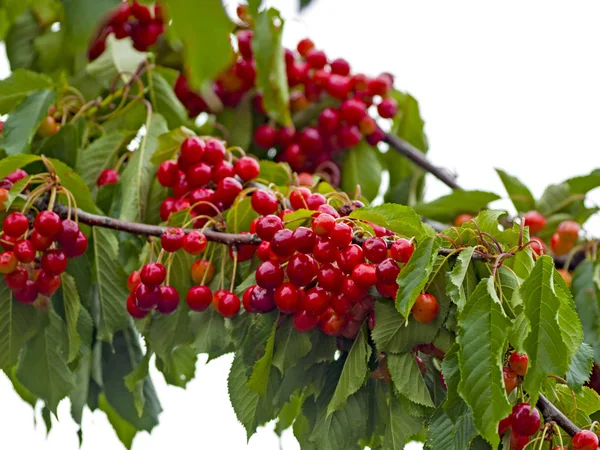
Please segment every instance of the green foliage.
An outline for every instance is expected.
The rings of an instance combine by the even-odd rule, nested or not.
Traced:
[[[457,190],[447,195],[428,203],[422,203],[415,205],[416,212],[428,218],[444,222],[450,222],[457,216],[462,213],[475,213],[484,208],[491,202],[500,198],[499,196],[493,193],[481,191],[469,191]]]
[[[363,141],[356,146],[346,152],[343,163],[342,176],[342,189],[351,195],[360,194],[370,201],[376,197],[380,188],[383,169],[376,152],[377,151]]]

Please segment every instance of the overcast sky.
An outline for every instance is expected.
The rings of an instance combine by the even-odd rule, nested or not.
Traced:
[[[492,168],[499,167],[522,179],[537,197],[547,184],[588,172],[600,165],[599,147],[600,137],[600,29],[598,22],[600,3],[593,1],[526,1],[483,2],[479,1],[319,0],[300,17],[296,15],[297,0],[270,1],[287,17],[285,41],[290,47],[308,34],[330,57],[346,57],[355,69],[373,75],[385,70],[396,74],[396,87],[410,92],[420,101],[430,142],[430,160],[457,172],[462,186],[469,189],[483,189],[505,194]],[[188,390],[167,386],[154,369],[153,376],[164,410],[152,435],[141,433],[134,442],[134,449],[149,450],[171,448],[276,450],[281,446],[271,427],[259,431],[246,447],[245,430],[237,422],[228,400],[226,380],[231,358],[226,356],[205,365],[203,356]],[[12,449],[69,450],[77,448],[76,426],[70,418],[68,402],[61,402],[59,420],[46,440],[43,424],[34,428],[31,408],[20,400],[5,377],[0,375],[0,427],[3,444]],[[92,414],[87,411],[84,416],[84,450],[120,449],[120,443],[101,412]],[[426,195],[430,200],[446,193],[448,189],[432,180]],[[289,433],[282,441],[281,448],[291,450],[299,448],[295,440]],[[4,53],[0,57],[0,78],[9,74]],[[595,218],[589,229],[596,235],[600,234],[600,220]],[[591,197],[597,204],[600,196],[597,190]]]

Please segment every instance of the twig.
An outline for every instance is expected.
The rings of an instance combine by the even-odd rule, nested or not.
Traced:
[[[576,425],[572,422],[541,393],[536,405],[541,412],[546,422],[553,421],[572,437],[580,430]]]

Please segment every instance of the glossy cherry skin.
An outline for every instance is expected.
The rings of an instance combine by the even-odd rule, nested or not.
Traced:
[[[30,304],[34,302],[38,296],[38,292],[37,287],[35,281],[31,280],[27,280],[24,287],[18,290],[13,292],[14,297],[21,303],[26,304]]]
[[[439,306],[436,298],[431,294],[423,293],[425,294],[419,294],[411,310],[412,315],[414,319],[418,322],[426,324],[431,322],[436,319],[439,310]]]
[[[250,294],[250,306],[252,311],[260,314],[264,314],[272,311],[276,308],[275,295],[275,291],[272,289],[266,289],[260,286],[254,286]]]
[[[303,305],[306,311],[311,314],[317,316],[325,312],[325,311],[329,306],[331,301],[331,297],[329,293],[323,289],[319,287],[315,287],[308,290],[306,297],[303,302]]]
[[[107,185],[114,184],[118,184],[120,176],[116,170],[110,169],[106,169],[102,171],[97,180],[97,186],[100,187]]]
[[[378,283],[387,284],[385,285],[395,284],[398,276],[400,272],[400,268],[397,263],[392,257],[385,259],[377,265],[376,274]]]
[[[77,223],[72,220],[68,219],[61,222],[60,229],[56,237],[57,242],[63,247],[70,247],[75,245],[80,232],[80,229]]]
[[[192,255],[199,255],[206,249],[207,243],[207,239],[204,234],[198,231],[193,231],[186,234],[183,240],[182,246],[184,251]]]
[[[597,435],[593,432],[589,430],[579,430],[573,437],[571,444],[574,450],[595,450],[598,448],[599,442]]]
[[[250,157],[244,156],[237,161],[235,165],[235,172],[242,180],[247,181],[251,180],[259,176],[260,170],[260,166],[257,160]]]
[[[86,236],[80,231],[74,244],[70,245],[65,245],[63,249],[69,258],[76,258],[84,254],[88,247],[88,240]]]
[[[342,283],[344,279],[344,275],[342,271],[334,264],[328,263],[321,265],[320,269],[317,274],[317,277],[319,285],[329,292],[339,292],[342,287]]]
[[[180,228],[168,228],[161,237],[161,244],[163,249],[167,252],[174,252],[178,250],[183,246],[183,242],[185,235],[184,231]]]
[[[305,227],[298,227],[293,233],[293,244],[298,252],[306,254],[312,253],[314,247],[316,242],[316,236],[313,230]]]
[[[527,372],[529,359],[527,354],[520,354],[514,351],[509,358],[509,363],[510,367],[516,374],[521,376],[525,376],[526,372]]]
[[[34,227],[37,232],[43,236],[52,238],[58,234],[61,229],[61,221],[58,215],[52,211],[41,211],[36,217],[34,221]]]
[[[51,249],[46,251],[43,255],[41,259],[41,266],[43,270],[52,275],[59,275],[65,271],[68,263],[66,254],[64,250],[60,249]]]
[[[142,283],[137,286],[135,293],[136,301],[135,305],[139,308],[148,311],[153,309],[157,306],[161,296],[161,291],[159,287],[155,286],[148,286]]]
[[[140,271],[133,271],[129,276],[127,282],[127,288],[130,293],[135,291],[137,287],[141,282]]]
[[[160,289],[160,297],[156,308],[158,312],[164,315],[170,314],[176,310],[178,306],[180,300],[179,295],[176,289],[171,286],[162,286]]]
[[[28,274],[26,269],[22,266],[18,265],[15,270],[10,273],[4,274],[5,281],[8,287],[12,290],[17,290],[22,289],[25,285],[28,279]]]
[[[401,238],[395,241],[392,245],[390,250],[391,256],[395,260],[400,263],[404,263],[408,262],[414,251],[414,246],[409,240]]]
[[[215,306],[215,299],[216,301],[216,310],[223,316],[227,318],[231,318],[237,315],[241,307],[241,303],[239,297],[232,292],[225,290],[220,290],[215,292],[213,296],[213,306]]]
[[[530,404],[526,403],[521,403],[514,406],[512,410],[512,414],[513,418],[512,423],[513,430],[521,436],[531,436],[538,431],[541,423],[540,414],[536,408],[532,408]]]
[[[15,271],[18,265],[18,261],[15,255],[12,251],[7,251],[0,254],[0,274],[9,274]]]
[[[290,281],[297,286],[306,286],[312,281],[317,274],[317,265],[315,261],[311,256],[303,254],[295,254],[289,261],[286,271]]]
[[[25,239],[17,242],[14,246],[13,251],[18,261],[26,264],[31,262],[35,260],[36,252],[34,245],[29,240]]]
[[[387,246],[381,238],[377,237],[373,237],[365,240],[362,245],[363,253],[366,259],[373,263],[377,264],[383,261],[387,256]]]
[[[377,282],[376,268],[373,264],[362,263],[354,267],[352,274],[352,278],[358,286],[362,288],[367,289],[372,286],[374,286]]]
[[[294,210],[303,209],[308,209],[307,200],[312,194],[310,189],[304,187],[300,187],[291,191],[289,199],[291,205]]]
[[[298,332],[307,332],[315,328],[319,321],[319,317],[312,315],[305,311],[301,311],[293,315],[293,325]]]
[[[337,258],[337,263],[339,267],[344,273],[348,274],[352,273],[352,272],[357,265],[365,262],[364,255],[363,251],[361,247],[355,244],[351,244],[351,245],[339,252],[339,256]]]
[[[149,314],[150,310],[144,310],[140,308],[136,305],[136,298],[135,293],[130,293],[127,299],[126,306],[127,310],[131,317],[135,319],[143,319]]]
[[[257,268],[256,273],[256,281],[259,286],[268,289],[275,289],[283,283],[284,276],[284,272],[281,266],[270,261],[265,261]]]
[[[322,332],[330,336],[337,336],[341,335],[345,323],[345,319],[343,315],[337,314],[331,307],[320,316],[319,321],[319,327]]]
[[[213,296],[212,292],[208,286],[192,286],[188,291],[186,295],[186,301],[191,310],[196,311],[205,311],[211,304]]]
[[[258,213],[262,215],[267,215],[275,213],[277,211],[278,205],[277,196],[273,192],[261,189],[253,193],[251,197],[251,204],[253,209]]]
[[[148,286],[158,286],[163,283],[166,277],[166,270],[163,264],[153,262],[155,263],[149,263],[143,266],[140,275],[142,283]]]
[[[60,276],[56,275],[52,275],[42,270],[38,274],[35,282],[39,293],[46,296],[51,296],[57,291],[60,286],[61,282]]]
[[[293,236],[293,232],[288,229],[283,229],[276,232],[271,240],[271,249],[274,254],[283,258],[288,258],[293,254],[295,250],[295,246]]]
[[[546,219],[542,214],[537,211],[529,211],[523,215],[524,225],[529,227],[530,235],[536,235],[544,229],[546,225]]]
[[[311,227],[313,231],[317,236],[322,237],[326,237],[330,235],[334,228],[336,223],[334,217],[329,214],[321,214],[313,220]]]
[[[503,366],[503,379],[505,387],[507,394],[509,394],[515,389],[518,384],[518,378],[516,373],[511,369]]]
[[[162,162],[157,171],[157,178],[160,184],[165,187],[173,187],[177,182],[179,178],[179,169],[176,162],[171,160]]]
[[[275,234],[275,233],[284,228],[282,220],[278,216],[271,214],[258,218],[256,225],[256,233],[261,240],[270,242]]]
[[[29,223],[26,216],[18,212],[12,212],[4,219],[3,226],[3,230],[5,235],[11,237],[17,238],[21,236],[28,231],[29,227]]]

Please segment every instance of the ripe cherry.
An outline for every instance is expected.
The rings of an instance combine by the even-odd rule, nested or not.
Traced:
[[[372,286],[374,286],[377,282],[376,268],[374,265],[362,263],[354,267],[352,274],[352,278],[358,286],[362,288],[367,289]]]
[[[6,236],[17,238],[21,236],[28,231],[29,227],[29,223],[26,216],[18,212],[11,212],[5,219],[3,223],[3,230]]]
[[[347,274],[352,273],[354,267],[360,264],[365,262],[364,255],[362,248],[356,244],[351,244],[346,248],[339,252],[339,257],[338,255],[337,262],[339,267],[343,272]]]
[[[127,286],[128,290],[130,293],[135,291],[137,287],[141,282],[140,271],[135,270],[131,273],[128,278],[127,282]]]
[[[317,274],[317,265],[315,261],[311,256],[303,254],[296,254],[289,260],[286,272],[290,281],[297,286],[306,286],[312,281]]]
[[[160,289],[160,297],[156,308],[158,312],[164,315],[168,315],[177,309],[179,302],[179,295],[176,289],[171,286],[162,286]]]
[[[460,214],[455,218],[453,222],[454,226],[459,227],[473,219],[473,216],[470,214]]]
[[[166,277],[166,269],[161,263],[153,262],[144,265],[141,270],[140,274],[141,282],[147,286],[158,286],[163,283]]]
[[[104,169],[100,174],[97,180],[97,186],[100,187],[107,185],[114,184],[118,184],[120,176],[116,170],[112,169]]]
[[[505,418],[501,420],[500,421],[498,427],[498,433],[501,437],[512,425],[512,415],[510,415]]]
[[[259,176],[260,170],[260,166],[257,160],[250,157],[244,156],[237,161],[235,165],[235,172],[242,180],[247,181],[251,180]]]
[[[199,163],[202,159],[206,150],[206,145],[204,141],[197,137],[193,136],[185,139],[182,144],[180,148],[180,159],[189,164]]]
[[[187,233],[183,239],[182,246],[184,250],[188,253],[192,255],[198,255],[202,253],[206,248],[207,244],[207,240],[204,234],[198,231],[191,231],[193,232]]]
[[[127,299],[126,306],[128,313],[135,319],[143,319],[148,315],[150,311],[143,310],[136,305],[136,298],[135,293],[130,293]]]
[[[400,263],[404,263],[408,262],[414,251],[414,246],[409,240],[401,238],[396,240],[392,245],[390,250],[391,256],[395,260]]]
[[[343,327],[345,323],[344,316],[336,313],[332,308],[329,308],[320,316],[319,321],[319,327],[322,332],[330,336],[337,336],[341,335]]]
[[[331,73],[346,76],[350,74],[350,65],[345,59],[339,58],[337,59],[336,59],[330,63]]]
[[[335,226],[336,222],[334,217],[328,214],[321,214],[315,218],[312,223],[312,229],[316,235],[322,237],[326,237],[330,235]]]
[[[326,198],[321,194],[317,193],[312,194],[306,198],[306,207],[310,210],[316,210],[322,205],[326,204],[327,202]]]
[[[300,291],[293,283],[283,283],[276,289],[274,299],[276,305],[281,312],[291,314],[296,313],[300,306],[301,296]]]
[[[527,372],[529,359],[527,354],[520,354],[514,351],[509,358],[509,363],[510,367],[516,374],[521,376],[525,376],[526,372]]]
[[[276,215],[269,214],[265,216],[258,219],[256,223],[256,233],[261,240],[265,241],[270,242],[275,234],[275,233],[284,228],[282,220]]]
[[[378,281],[377,285],[376,283],[376,288],[379,293],[380,294],[385,297],[395,298],[397,294],[397,292],[399,288],[398,284],[395,282],[391,284],[384,284]]]
[[[186,295],[186,301],[191,310],[196,311],[203,311],[207,309],[210,305],[212,301],[213,296],[212,292],[208,286],[192,286],[188,291]]]
[[[80,231],[74,244],[70,245],[65,245],[63,249],[69,258],[76,258],[84,254],[88,247],[88,240],[86,236]]]
[[[14,245],[13,250],[15,256],[19,262],[27,264],[35,260],[36,252],[35,248],[30,240],[25,239],[19,241]]]
[[[537,211],[529,211],[523,215],[524,225],[529,227],[530,235],[536,235],[544,229],[546,225],[546,219],[542,214]]]
[[[351,98],[342,102],[339,110],[340,116],[342,120],[349,124],[354,125],[358,124],[362,118],[366,115],[366,106],[364,102],[356,98]]]
[[[56,236],[61,229],[61,222],[60,218],[57,214],[52,211],[41,211],[36,217],[34,221],[34,229],[41,235],[47,237],[52,237]]]
[[[21,303],[25,304],[29,304],[33,303],[36,299],[38,295],[37,287],[35,281],[31,280],[27,280],[24,287],[18,290],[13,292],[14,297]]]
[[[337,266],[332,264],[327,263],[322,265],[317,274],[317,277],[319,285],[328,291],[333,292],[340,292],[344,278],[344,274]]]
[[[41,266],[44,271],[51,275],[59,275],[65,271],[68,263],[66,254],[63,249],[50,249],[43,253],[41,260]]]
[[[157,305],[160,299],[161,295],[161,289],[157,286],[149,286],[141,282],[135,290],[136,304],[140,309],[148,311],[154,309]]]
[[[251,204],[253,209],[258,213],[262,215],[266,215],[273,214],[277,209],[278,205],[277,196],[273,192],[261,189],[253,193],[251,197]]]
[[[216,310],[223,316],[227,318],[231,318],[237,315],[241,307],[241,303],[239,297],[232,292],[223,289],[215,292],[213,299],[213,306],[215,306],[215,298],[216,300]]]
[[[320,113],[318,121],[319,125],[319,129],[324,133],[332,133],[336,131],[340,124],[340,115],[337,110],[331,108],[327,108]]]
[[[337,314],[342,315],[346,315],[350,310],[353,306],[353,303],[342,293],[332,295],[331,300],[331,307]]]
[[[367,88],[370,95],[386,96],[389,92],[391,90],[392,84],[389,78],[381,75],[368,81]]]
[[[287,258],[293,254],[295,250],[293,235],[292,231],[288,229],[283,229],[276,232],[271,240],[271,249],[273,253],[280,257]]]
[[[4,276],[7,286],[12,290],[17,290],[22,289],[25,285],[28,279],[28,274],[26,269],[23,266],[19,265],[10,273],[5,274]]]
[[[217,139],[207,139],[205,147],[205,152],[203,156],[203,160],[208,163],[214,166],[221,162],[224,158],[226,154],[226,149],[224,144],[221,140]]]
[[[300,55],[304,57],[307,55],[309,51],[313,49],[315,45],[313,41],[312,40],[308,38],[303,38],[305,39],[300,40],[297,45],[297,50]]]
[[[276,309],[275,296],[275,291],[272,289],[267,289],[257,285],[254,285],[252,289],[250,296],[250,306],[252,311],[262,314],[265,314],[272,311]]]
[[[60,286],[61,282],[60,276],[54,275],[49,274],[42,269],[38,274],[35,281],[38,292],[46,296],[51,296],[57,291]]]
[[[419,294],[411,310],[411,312],[415,320],[418,322],[426,324],[431,322],[436,319],[439,310],[439,306],[436,298],[432,294],[422,293],[424,294]]]
[[[167,252],[174,252],[178,250],[183,246],[183,242],[185,237],[184,231],[180,228],[168,228],[161,237],[161,244],[163,249]]]
[[[316,326],[319,321],[319,317],[310,314],[306,311],[301,311],[293,315],[293,325],[298,332],[307,332],[311,330]]]
[[[292,190],[289,197],[291,206],[294,210],[303,209],[307,209],[308,207],[307,200],[312,194],[309,188],[304,187],[300,187]]]
[[[574,450],[595,450],[598,448],[599,442],[597,435],[593,432],[589,430],[579,430],[573,437],[571,444]]]
[[[542,255],[546,253],[546,245],[542,239],[538,237],[535,236],[530,238],[531,244],[530,242],[530,247],[533,252],[538,255]]]
[[[275,145],[277,137],[277,132],[274,127],[266,124],[263,124],[256,129],[254,133],[254,140],[257,146],[267,149],[271,148]]]
[[[396,100],[392,98],[386,98],[381,101],[377,107],[378,112],[380,117],[389,119],[394,117],[398,110],[398,104]]]
[[[339,252],[337,247],[331,240],[325,239],[317,239],[315,246],[313,248],[313,255],[316,260],[321,263],[332,263],[338,259]]]
[[[238,42],[238,48],[240,53],[244,59],[252,59],[252,49],[251,44],[253,36],[253,32],[250,30],[239,30],[236,35]]]
[[[513,407],[512,412],[513,419],[512,420],[512,427],[515,432],[522,436],[531,436],[536,433],[539,429],[541,421],[539,412],[536,408],[532,408],[530,404],[526,403],[519,403]]]
[[[295,247],[298,252],[307,254],[312,252],[313,249],[316,242],[316,238],[315,234],[311,229],[304,227],[298,227],[293,233],[293,243]]]
[[[366,295],[367,291],[366,289],[362,288],[350,277],[345,277],[342,283],[342,294],[349,300],[354,303],[358,302]]]
[[[60,225],[60,229],[56,237],[57,242],[63,247],[69,246],[70,247],[75,245],[80,231],[78,224],[72,220],[68,219],[62,221]]]
[[[197,260],[192,264],[191,271],[191,277],[194,283],[198,284],[203,283],[209,283],[213,279],[214,273],[214,266],[211,261],[205,260]]]
[[[331,297],[329,293],[322,288],[318,287],[310,288],[306,293],[306,297],[303,302],[303,305],[306,311],[311,314],[317,316],[325,312],[329,306],[331,301]]]
[[[509,394],[515,389],[518,384],[518,378],[516,373],[511,369],[503,366],[503,379],[505,387],[507,394]]]
[[[29,240],[30,240],[37,251],[43,251],[49,248],[52,244],[52,238],[45,237],[41,235],[36,231],[34,229],[29,236]]]
[[[562,241],[558,233],[554,233],[551,238],[550,246],[554,254],[558,256],[561,256],[570,252],[574,246],[574,242]]]
[[[351,87],[351,82],[349,78],[345,76],[335,74],[331,74],[328,78],[325,88],[328,94],[335,98],[340,99],[344,99],[350,93]]]
[[[214,198],[215,202],[221,202],[228,207],[229,205],[233,204],[234,201],[243,188],[240,182],[235,179],[231,177],[227,177],[220,180],[218,184],[214,194]],[[211,214],[214,214],[214,209]]]
[[[224,160],[212,167],[212,182],[217,183],[224,178],[229,177],[234,177],[236,174],[233,165],[229,162]]]
[[[378,282],[382,283],[387,285],[396,284],[396,280],[400,272],[400,268],[396,262],[393,258],[387,258],[378,264],[376,271],[377,278]]]
[[[560,223],[558,226],[556,231],[559,237],[562,242],[575,242],[578,240],[580,227],[578,223],[568,220]]]
[[[352,241],[353,233],[352,229],[348,224],[341,222],[336,222],[334,227],[330,234],[330,239],[334,245],[335,245],[339,248],[344,248],[348,246]]]
[[[512,450],[523,450],[530,440],[529,436],[523,436],[517,433],[512,428],[510,436],[509,449]]]
[[[376,237],[372,237],[365,240],[362,245],[363,252],[366,259],[373,263],[379,263],[383,261],[387,256],[387,246],[383,240],[383,239]]]
[[[213,171],[210,166],[203,162],[198,162],[188,169],[186,173],[186,179],[189,185],[193,188],[203,187],[211,181],[213,173]]]
[[[177,182],[179,178],[179,169],[176,162],[172,160],[162,162],[157,171],[157,178],[160,184],[165,187],[173,187]]]
[[[266,261],[259,266],[256,271],[256,281],[259,286],[268,289],[272,289],[276,288],[283,283],[284,275],[283,269],[279,264],[275,264],[270,261]]]

